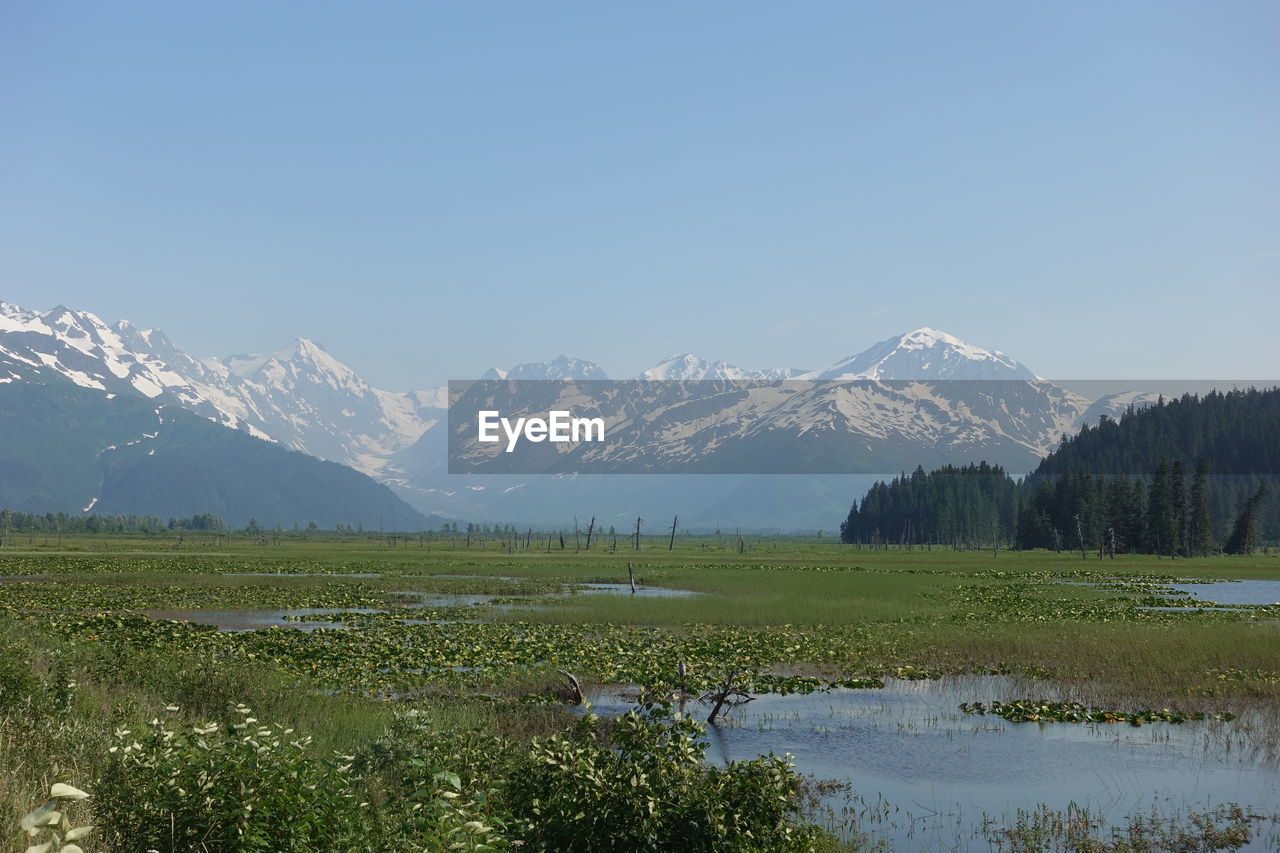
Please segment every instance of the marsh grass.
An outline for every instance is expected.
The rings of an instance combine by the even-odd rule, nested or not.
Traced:
[[[423,657],[441,669],[480,667],[408,690],[441,731],[480,730],[518,741],[551,735],[566,725],[565,708],[511,701],[526,697],[558,698],[557,668],[570,658],[584,687],[627,664],[638,675],[671,687],[678,656],[699,656],[697,676],[712,681],[745,661],[766,689],[790,689],[788,678],[1006,673],[1016,680],[1018,695],[1115,707],[1237,712],[1235,723],[1205,726],[1204,749],[1280,757],[1280,624],[1271,612],[1165,614],[1137,612],[1137,591],[1111,583],[1114,578],[1166,583],[1175,578],[1280,578],[1277,556],[1171,561],[1139,556],[1099,561],[1066,554],[853,550],[828,542],[759,540],[744,555],[681,538],[674,553],[648,543],[642,552],[508,552],[492,548],[386,548],[370,541],[299,541],[195,553],[170,551],[158,540],[67,542],[81,551],[34,550],[0,555],[0,575],[48,575],[55,580],[0,583],[0,599],[13,615],[0,628],[0,808],[16,822],[54,781],[94,778],[112,729],[140,724],[156,708],[175,701],[191,721],[217,718],[233,702],[252,706],[264,719],[283,720],[314,736],[317,752],[353,752],[385,733],[398,703],[378,700],[383,691],[338,692],[334,679],[358,678],[376,686],[380,663],[401,657],[421,670]],[[393,613],[367,616],[338,633],[261,632],[261,637],[215,638],[175,629],[140,635],[131,622],[111,628],[54,624],[67,611],[126,611],[163,607],[386,607]],[[528,598],[533,606],[475,608],[484,623],[464,628],[403,625],[405,592],[481,594]],[[624,581],[631,561],[642,584],[697,591],[692,598],[647,598],[608,594],[543,596],[569,583]],[[538,649],[534,666],[489,667],[495,656]]]

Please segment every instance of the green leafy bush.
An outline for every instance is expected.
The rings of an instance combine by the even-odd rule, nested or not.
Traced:
[[[350,761],[317,759],[308,754],[309,738],[296,736],[293,730],[261,725],[249,708],[239,705],[228,723],[172,728],[163,714],[154,718],[136,738],[127,730],[119,731],[105,772],[96,787],[96,813],[106,840],[117,850],[216,851],[235,853],[261,851],[362,850],[373,848],[369,834],[376,828],[359,798]]]
[[[505,835],[506,815],[502,805],[503,775],[520,749],[516,743],[476,728],[436,729],[427,713],[413,709],[398,714],[385,734],[357,756],[355,764],[360,772],[380,774],[388,788],[398,792],[400,832],[417,849],[429,851],[488,851],[509,849]]]
[[[0,635],[0,713],[28,704],[33,696],[42,689],[42,684],[37,675],[33,672],[29,648]]]
[[[670,851],[803,851],[817,848],[821,833],[800,820],[799,778],[787,761],[772,756],[716,769],[704,764],[703,725],[664,706],[651,705],[606,724],[590,712],[566,732],[526,742],[475,728],[439,726],[428,713],[412,710],[400,713],[386,734],[357,757],[357,769],[383,780],[388,790],[397,790],[402,809],[401,834],[416,847],[427,850]]]
[[[588,713],[572,733],[533,741],[524,760],[510,773],[506,795],[512,811],[511,835],[537,850],[572,851],[626,850],[631,851],[802,851],[816,848],[819,832],[799,822],[798,776],[786,760],[772,755],[715,769],[704,765],[703,725],[661,706],[648,706],[615,720],[606,742],[601,736],[598,719]]]

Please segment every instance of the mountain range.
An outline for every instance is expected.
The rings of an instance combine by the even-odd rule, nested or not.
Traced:
[[[607,485],[560,477],[512,479],[447,474],[445,422],[448,394],[445,388],[398,392],[375,388],[313,341],[301,337],[279,351],[200,359],[183,352],[158,329],[140,329],[123,320],[109,325],[91,313],[61,306],[40,313],[0,302],[0,384],[63,381],[105,398],[126,395],[151,401],[151,406],[185,410],[213,423],[313,457],[348,466],[387,485],[421,512],[481,520],[548,522],[595,509],[577,504],[605,496],[619,503],[618,518],[635,511],[633,495],[654,493],[653,503],[668,505],[674,492],[688,503],[690,516],[734,514],[734,505],[722,502],[736,491],[752,492],[750,485],[722,478],[718,485],[693,484],[687,475],[664,490],[653,482],[625,487],[614,477]],[[859,442],[895,445],[894,461],[930,454],[937,446],[969,441],[979,450],[989,448],[1014,469],[1030,467],[1080,422],[1145,399],[1141,394],[1090,399],[1039,379],[1033,371],[1001,352],[979,348],[938,330],[923,328],[885,340],[819,370],[780,368],[750,370],[688,354],[670,356],[639,375],[645,380],[865,380],[878,389],[876,395],[839,394],[809,401],[805,413],[784,405],[767,417],[768,442],[741,445],[742,452],[777,452],[818,420],[847,447]],[[939,402],[938,396],[884,384],[892,380],[1015,380],[1027,383],[1014,406],[1007,400]],[[482,380],[607,380],[606,370],[591,361],[564,357],[486,371]],[[779,517],[758,505],[741,524],[766,524]],[[731,421],[741,413],[731,406],[717,415]],[[691,461],[699,453],[697,443],[685,443]]]

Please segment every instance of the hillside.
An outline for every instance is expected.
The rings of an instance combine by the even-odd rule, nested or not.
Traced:
[[[329,526],[337,522],[400,530],[421,529],[427,520],[382,485],[346,466],[322,461],[220,425],[188,411],[129,394],[106,394],[77,386],[24,365],[0,362],[0,366],[24,371],[29,381],[0,383],[0,506],[31,512],[179,515],[217,513],[231,525],[242,526],[253,518],[264,526],[316,523]]]

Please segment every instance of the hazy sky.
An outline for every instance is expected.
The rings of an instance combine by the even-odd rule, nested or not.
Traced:
[[[297,335],[314,338],[382,388],[417,388],[563,352],[598,361],[613,375],[631,376],[667,354],[687,351],[748,366],[822,366],[891,335],[927,324],[1010,354],[1045,376],[1259,376],[1280,365],[1280,3],[1265,2],[945,3],[294,3],[166,2],[0,3],[0,298],[37,309],[60,303],[162,329],[196,356],[280,348]]]

